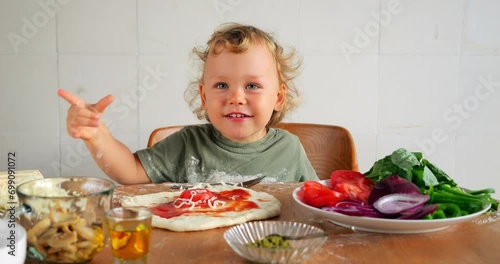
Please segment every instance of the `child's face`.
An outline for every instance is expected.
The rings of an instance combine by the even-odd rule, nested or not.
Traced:
[[[269,50],[263,44],[256,44],[244,53],[235,53],[225,50],[217,55],[209,55],[205,63],[203,83],[199,87],[203,107],[206,111],[211,122],[221,133],[225,137],[233,141],[244,143],[256,141],[265,136],[267,132],[265,127],[271,117],[273,110],[281,110],[286,94],[286,89],[285,85],[280,85],[275,62]]]

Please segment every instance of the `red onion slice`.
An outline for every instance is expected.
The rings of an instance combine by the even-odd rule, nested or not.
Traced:
[[[431,198],[427,195],[415,194],[411,194],[393,193],[395,194],[390,194],[383,196],[374,202],[373,206],[380,212],[384,214],[395,214],[423,205]]]
[[[425,205],[402,212],[401,216],[397,218],[399,219],[420,219],[429,214],[433,213],[438,208],[438,204],[429,204]]]
[[[326,211],[330,211],[352,216],[362,216],[380,218],[387,216],[383,214],[374,209],[373,206],[364,204],[356,201],[346,200],[348,201],[342,201],[331,207],[323,207],[322,209]]]

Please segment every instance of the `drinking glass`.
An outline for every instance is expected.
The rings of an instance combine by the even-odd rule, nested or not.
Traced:
[[[152,227],[151,224],[152,213],[151,209],[143,207],[130,208],[118,207],[107,211],[106,216],[108,224],[108,231],[110,240],[110,244],[113,256],[113,264],[144,264],[148,263],[149,247]]]

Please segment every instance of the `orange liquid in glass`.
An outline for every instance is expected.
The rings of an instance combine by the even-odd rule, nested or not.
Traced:
[[[149,251],[149,244],[150,240],[151,228],[143,224],[138,225],[136,228],[130,229],[124,228],[124,226],[120,224],[120,226],[115,226],[115,228],[109,230],[110,239],[111,243],[112,253],[115,257],[125,260],[130,260],[142,258],[147,256]]]

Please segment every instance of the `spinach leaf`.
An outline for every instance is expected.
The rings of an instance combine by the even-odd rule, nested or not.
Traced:
[[[423,167],[419,166],[420,167],[415,167],[413,170],[413,176],[412,182],[420,188],[424,187],[425,185],[424,175],[424,171]]]
[[[394,174],[398,171],[398,167],[394,164],[392,163],[390,154],[382,159],[379,160],[375,162],[368,172],[364,173],[366,177],[371,179],[375,182],[377,182],[389,176]]]
[[[413,152],[414,156],[418,159],[416,160],[422,161],[423,155],[421,152]]]
[[[420,188],[424,188],[427,186],[433,186],[442,183],[450,183],[451,178],[438,168],[423,158],[423,154],[420,152],[411,152],[403,148],[401,148],[396,150],[391,154],[376,162],[369,171],[365,173],[365,176],[377,182],[391,175],[397,175],[415,184]]]
[[[423,159],[422,162],[435,176],[436,179],[438,183],[443,184],[448,184],[452,186],[456,186],[456,184],[453,179],[449,176],[443,171],[439,168],[425,159]]]
[[[412,172],[413,176],[412,182],[420,188],[424,188],[427,186],[433,186],[439,184],[439,183],[434,174],[430,169],[425,166],[421,165],[413,167]]]
[[[410,171],[414,166],[420,165],[420,162],[414,154],[403,148],[402,148],[395,150],[391,155],[391,161],[396,165],[402,169],[406,171]]]
[[[425,186],[434,186],[438,184],[440,184],[439,183],[434,173],[426,166],[424,166],[423,169],[423,177],[425,184]]]

